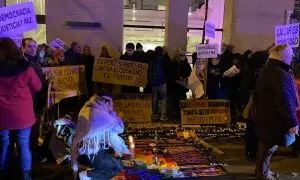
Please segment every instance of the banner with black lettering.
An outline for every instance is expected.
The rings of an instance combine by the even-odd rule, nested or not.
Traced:
[[[230,107],[230,102],[227,100],[184,100],[186,101],[181,101],[181,123],[189,125],[194,124],[227,124],[231,122]]]
[[[43,73],[45,74],[45,78],[51,85],[51,91],[54,101],[54,103],[58,103],[61,100],[67,98],[81,95],[86,94],[87,88],[86,90],[86,85],[85,68],[82,64],[81,66],[69,66],[49,67],[43,68]]]
[[[35,16],[34,6],[32,2],[26,2],[28,3],[23,3],[12,5],[6,7],[0,8],[0,37],[9,37],[16,34],[21,34],[24,32],[36,29],[37,27],[36,14]]]
[[[109,58],[99,58],[95,61],[94,65],[93,74],[93,81],[95,82],[99,82],[115,84],[140,87],[145,87],[147,83],[148,65],[144,63],[131,62],[127,61]]]
[[[151,122],[152,109],[151,96],[152,95],[138,94],[133,94],[129,95],[125,94],[127,95],[120,95],[114,98],[114,109],[119,115],[121,114],[123,121],[127,123],[136,123],[147,122]]]

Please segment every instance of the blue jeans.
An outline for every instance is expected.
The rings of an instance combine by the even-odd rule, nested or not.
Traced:
[[[31,170],[32,158],[32,157],[30,149],[30,145],[29,141],[30,139],[31,127],[28,128],[19,130],[10,130],[12,131],[6,130],[0,130],[0,170],[4,170],[8,169],[9,163],[9,158],[14,148],[14,143],[16,142],[20,159],[20,163],[22,171],[26,171]]]

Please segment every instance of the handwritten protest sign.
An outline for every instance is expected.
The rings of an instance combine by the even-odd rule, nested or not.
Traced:
[[[215,25],[207,21],[205,23],[205,36],[208,37],[215,38]]]
[[[0,13],[0,35],[1,37],[9,35],[19,34],[27,31],[36,29],[37,28],[37,24],[36,17],[33,4],[32,2],[27,2],[29,3],[23,3],[9,6],[1,8]]]
[[[288,44],[292,47],[299,47],[299,23],[295,24],[283,25],[280,25],[275,27],[275,37],[276,45],[284,44]]]
[[[96,82],[101,82],[115,84],[132,86],[141,87],[145,87],[147,83],[147,79],[148,65],[143,63],[131,62],[127,61],[108,58],[100,58],[95,61],[93,73],[93,81]]]
[[[197,54],[197,58],[217,58],[218,50],[218,45],[216,44],[200,44],[196,46]]]
[[[50,83],[52,83],[52,95],[54,99],[54,103],[58,103],[61,100],[70,97],[81,95],[86,93],[85,69],[84,66],[61,66],[59,67],[51,67],[43,68],[43,73],[44,73],[46,77],[44,78]]]
[[[48,45],[50,46],[50,47],[56,50],[60,49],[64,51],[65,52],[70,49],[66,43],[61,40],[61,39],[58,38],[56,39]]]
[[[137,95],[133,94],[131,95],[121,95],[115,98],[114,101],[114,110],[118,113],[122,113],[123,115],[123,121],[127,123],[149,122],[151,122],[152,106],[151,95]]]
[[[230,123],[231,119],[230,112],[230,102],[226,100],[184,100],[186,101],[181,101],[181,123],[184,124],[226,124]]]

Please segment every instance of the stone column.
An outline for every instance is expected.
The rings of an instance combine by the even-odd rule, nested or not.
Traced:
[[[187,39],[188,15],[189,4],[189,0],[166,0],[166,9],[165,30],[165,45],[169,48],[167,49],[173,50],[176,48],[181,48],[186,51]]]
[[[275,26],[278,25],[285,24],[285,11],[293,10],[294,4],[294,0],[253,0],[249,1],[241,0],[226,0],[225,7],[224,22],[224,26],[223,37],[224,43],[229,43],[235,45],[237,52],[242,52],[248,49],[255,51],[264,49],[271,45],[275,40]]]
[[[57,38],[59,38],[69,44],[73,41],[77,41],[81,46],[88,44],[91,48],[93,54],[98,57],[100,53],[101,46],[106,45],[109,49],[114,49],[112,56],[117,57],[119,56],[118,50],[122,50],[123,36],[123,22],[124,0],[46,0],[46,16],[47,38],[47,43],[51,42]],[[66,21],[71,21],[95,23],[101,23],[101,28],[83,27],[69,27],[65,25]]]

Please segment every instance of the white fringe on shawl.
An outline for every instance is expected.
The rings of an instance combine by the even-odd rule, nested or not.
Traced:
[[[121,156],[123,154],[131,154],[127,147],[124,141],[118,134],[124,133],[124,126],[122,120],[117,116],[115,112],[109,112],[107,105],[103,102],[98,100],[96,101],[97,96],[94,96],[86,103],[79,113],[79,117],[75,136],[72,143],[72,156],[71,158],[74,171],[78,171],[77,159],[79,155],[83,154],[88,155],[91,159],[91,155],[93,155],[91,161],[100,149],[108,149],[109,147],[113,148],[116,153]],[[104,147],[100,147],[104,145]]]

